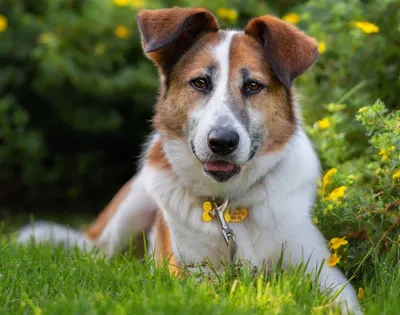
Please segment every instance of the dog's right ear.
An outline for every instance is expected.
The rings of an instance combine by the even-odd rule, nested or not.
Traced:
[[[292,25],[280,19],[270,15],[263,16],[254,18],[250,20],[245,29],[245,33],[260,42],[264,49],[265,56],[275,74],[280,82],[288,89],[291,87],[293,80],[307,70],[314,62],[318,56],[318,45],[316,40],[308,36]]]
[[[220,29],[215,16],[205,9],[197,8],[170,8],[172,9],[148,10],[142,10],[137,17],[142,40],[143,49],[149,59],[166,72],[177,62],[184,52],[188,50],[203,33],[208,32],[216,32]]]

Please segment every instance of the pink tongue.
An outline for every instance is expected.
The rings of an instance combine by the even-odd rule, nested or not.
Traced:
[[[230,163],[216,162],[206,162],[206,166],[209,171],[216,172],[229,172],[233,170],[234,166],[235,165]]]

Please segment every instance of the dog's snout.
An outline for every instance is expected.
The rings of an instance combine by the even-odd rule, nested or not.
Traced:
[[[211,131],[208,136],[208,145],[212,152],[221,155],[227,155],[233,152],[238,146],[240,140],[239,135],[236,131],[230,129],[220,128],[216,128]]]

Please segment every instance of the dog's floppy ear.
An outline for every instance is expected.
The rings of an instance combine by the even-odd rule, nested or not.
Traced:
[[[172,66],[180,57],[196,40],[201,35],[205,32],[216,32],[219,28],[217,20],[209,11],[199,8],[173,8],[169,9],[149,10],[142,10],[137,17],[142,40],[143,48],[146,54],[156,65],[160,66],[166,70]]]
[[[318,45],[315,39],[308,36],[298,29],[290,24],[280,19],[270,15],[267,15],[251,19],[244,30],[246,34],[254,38],[261,43],[264,49],[265,56],[273,71],[278,79],[286,88],[290,88],[293,80],[304,72],[311,66],[318,56]]]

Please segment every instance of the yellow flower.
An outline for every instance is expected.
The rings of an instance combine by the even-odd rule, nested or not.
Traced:
[[[7,29],[8,25],[8,21],[6,17],[0,14],[0,32],[4,32]]]
[[[330,122],[328,118],[324,118],[324,119],[317,121],[317,124],[320,129],[326,129],[330,127]]]
[[[360,287],[358,290],[358,299],[361,300],[365,297],[365,293],[364,289]]]
[[[365,107],[361,107],[358,111],[360,113],[366,112],[368,109],[368,108],[366,105]]]
[[[120,25],[115,28],[115,35],[119,38],[123,39],[127,39],[129,37],[130,33],[128,29],[124,26],[122,25]]]
[[[331,168],[324,176],[324,181],[328,180],[333,175],[337,173],[337,169],[335,168]]]
[[[400,169],[398,170],[393,174],[392,178],[393,180],[400,179]]]
[[[238,17],[238,13],[235,9],[223,8],[219,8],[217,11],[217,15],[223,19],[230,20],[230,22],[234,22],[236,21]]]
[[[296,13],[289,13],[285,15],[282,18],[283,20],[292,24],[296,24],[295,25],[299,23],[300,19],[300,15]]]
[[[379,153],[380,156],[382,161],[384,161],[388,159],[387,152],[383,149],[381,149]]]
[[[323,54],[326,50],[326,42],[324,41],[322,41],[318,43],[318,50],[320,54]]]
[[[340,256],[339,258],[335,252],[331,257],[327,262],[327,263],[329,267],[333,267],[334,266],[340,262]]]
[[[379,27],[376,25],[372,23],[365,21],[352,21],[351,24],[353,26],[356,28],[360,29],[362,31],[367,34],[370,34],[379,32]]]
[[[144,7],[145,5],[145,0],[131,0],[131,6],[136,9],[139,9]]]
[[[346,186],[341,186],[333,190],[330,194],[326,199],[329,200],[333,201],[337,201],[343,198],[344,197],[344,193],[347,188]]]
[[[127,6],[129,5],[131,0],[113,0],[114,4],[117,6]]]
[[[331,177],[338,172],[336,168],[332,168],[323,176],[322,187],[322,195],[325,196],[325,192],[327,187],[331,182]]]
[[[330,241],[331,245],[331,249],[337,249],[341,246],[343,245],[347,245],[349,241],[345,240],[346,236],[342,238],[332,238]]]
[[[390,146],[392,147],[389,147],[388,151],[391,152],[396,150],[396,147],[394,146]]]

